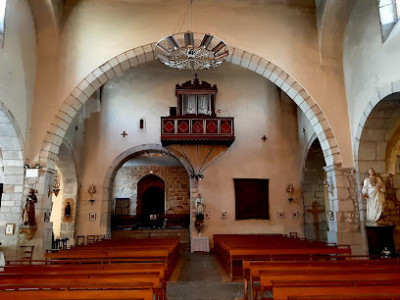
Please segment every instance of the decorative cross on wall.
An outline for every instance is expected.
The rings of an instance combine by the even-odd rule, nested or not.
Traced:
[[[128,135],[124,130],[121,134],[124,138]]]
[[[313,222],[316,238],[318,241],[320,237],[319,226],[319,214],[325,212],[325,209],[319,208],[320,206],[318,202],[317,201],[313,201],[312,204],[312,209],[307,209],[306,212],[311,213],[313,216],[314,222]]]
[[[263,142],[267,142],[265,141],[268,139],[265,134],[261,139]]]

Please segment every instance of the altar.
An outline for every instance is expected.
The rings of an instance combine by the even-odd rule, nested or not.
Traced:
[[[192,237],[191,242],[191,253],[198,252],[205,252],[209,253],[210,251],[209,237]]]

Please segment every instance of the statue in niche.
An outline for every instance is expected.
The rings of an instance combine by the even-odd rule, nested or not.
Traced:
[[[195,226],[198,232],[199,236],[201,235],[201,231],[203,230],[204,226],[204,211],[205,205],[202,201],[202,197],[200,193],[197,198],[195,203],[196,205],[196,213]]]
[[[71,198],[67,198],[69,199],[65,199],[64,203],[63,218],[63,222],[71,222],[73,218],[72,216],[73,210],[74,200]]]
[[[367,200],[367,215],[366,217],[367,225],[377,225],[377,223],[381,217],[384,208],[385,202],[385,187],[381,178],[378,176],[373,168],[368,170],[368,177],[364,181],[362,192],[363,198]]]
[[[37,198],[35,194],[37,192],[32,188],[31,187],[27,200],[26,198],[26,203],[24,208],[23,211],[22,217],[23,221],[23,225],[28,226],[34,226],[36,225],[35,214],[35,205],[33,204],[37,203]]]

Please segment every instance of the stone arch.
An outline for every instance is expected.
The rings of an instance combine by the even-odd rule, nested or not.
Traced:
[[[397,159],[396,152],[399,148],[399,144],[398,137],[400,121],[400,81],[396,81],[377,89],[377,93],[373,99],[368,102],[362,116],[357,129],[353,146],[355,165],[357,172],[357,183],[361,221],[365,224],[366,206],[366,200],[361,199],[361,190],[363,185],[363,181],[367,176],[367,172],[369,168],[373,167],[377,172],[382,174],[382,178],[385,180],[387,172],[393,172]],[[398,180],[394,179],[394,188],[399,191]],[[398,228],[395,232],[395,236],[400,237]],[[394,173],[395,177],[399,178],[399,174]]]
[[[18,242],[18,232],[21,221],[21,217],[23,204],[24,182],[25,175],[24,171],[24,159],[23,148],[24,142],[20,131],[16,121],[13,115],[3,102],[0,101],[0,147],[4,170],[4,182],[2,198],[2,204],[0,210],[0,238],[2,241],[3,246],[16,246]],[[16,223],[15,234],[11,236],[5,236],[4,228],[6,223]]]
[[[365,125],[370,114],[377,104],[386,97],[392,94],[400,92],[400,80],[396,80],[398,81],[393,81],[380,87],[376,89],[376,92],[367,103],[359,121],[358,120],[358,125],[356,131],[353,146],[353,152],[355,163],[356,168],[358,168],[358,157],[359,153],[361,136],[363,132]]]
[[[103,184],[102,198],[101,213],[101,221],[100,219],[101,226],[105,226],[107,229],[107,235],[110,236],[111,232],[111,219],[112,201],[109,201],[112,197],[114,181],[116,174],[119,169],[125,162],[134,157],[138,156],[147,152],[151,152],[162,153],[172,156],[170,152],[160,144],[142,144],[128,149],[116,157],[111,164],[107,171]],[[182,161],[175,157],[178,160],[184,165]],[[160,177],[164,182],[165,180],[158,175],[156,176]]]
[[[96,69],[82,80],[65,100],[62,104],[51,125],[45,138],[40,154],[40,164],[49,168],[54,168],[54,161],[67,130],[73,118],[82,106],[94,92],[108,81],[118,75],[122,75],[124,71],[137,65],[155,60],[154,53],[155,42],[129,50],[111,59]],[[309,120],[317,135],[324,153],[324,157],[327,165],[341,164],[342,160],[339,148],[329,123],[324,114],[314,99],[302,85],[286,72],[271,62],[261,57],[245,51],[235,48],[230,48],[230,54],[226,60],[230,63],[241,66],[257,73],[269,80],[284,91],[300,108]]]

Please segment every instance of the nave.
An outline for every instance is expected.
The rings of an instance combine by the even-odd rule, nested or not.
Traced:
[[[179,238],[119,239],[107,239],[67,249],[55,249],[47,251],[44,260],[8,261],[0,275],[0,299],[75,299],[178,300],[182,299],[195,300],[243,300],[254,299],[299,300],[346,299],[361,300],[365,299],[386,300],[400,299],[400,261],[395,258],[371,256],[354,256],[349,245],[336,245],[277,234],[251,234],[247,235],[233,234],[214,235],[214,250],[210,253],[189,253],[187,245],[179,243]]]

